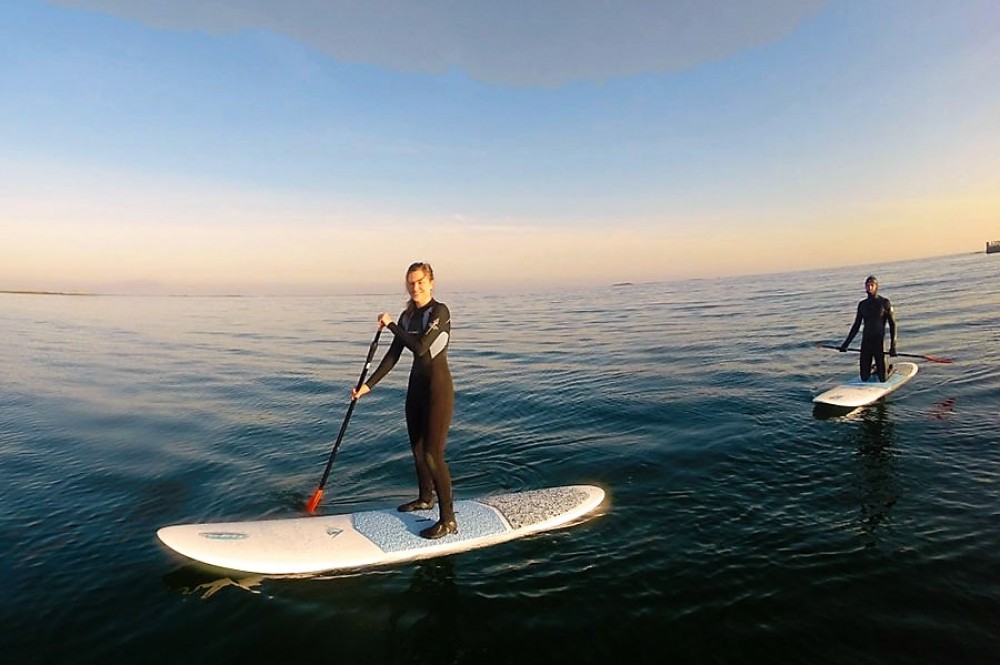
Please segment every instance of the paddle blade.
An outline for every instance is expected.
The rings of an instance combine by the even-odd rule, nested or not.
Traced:
[[[898,353],[897,356],[919,358],[932,362],[946,364],[950,364],[955,362],[954,360],[945,358],[940,358],[928,355],[917,354],[903,353]]]
[[[923,358],[931,362],[946,364],[954,363],[954,360],[945,358],[939,358],[931,356],[923,356]]]
[[[310,514],[314,514],[317,507],[321,499],[323,494],[323,488],[318,488],[312,497],[309,501],[306,506],[306,511]]]

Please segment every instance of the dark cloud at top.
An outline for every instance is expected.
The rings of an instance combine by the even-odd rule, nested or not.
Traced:
[[[49,0],[54,5],[109,13],[159,29],[228,33],[251,29],[269,31],[297,40],[342,61],[364,63],[407,72],[438,73],[455,67],[484,82],[517,86],[558,86],[571,81],[600,81],[619,76],[678,72],[783,38],[826,0],[213,0]]]

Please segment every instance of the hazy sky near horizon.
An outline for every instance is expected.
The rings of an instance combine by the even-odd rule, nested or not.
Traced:
[[[178,292],[331,292],[402,284],[404,266],[417,259],[433,262],[440,284],[458,287],[648,281],[807,269],[979,251],[1000,232],[1000,0],[930,1],[651,0],[412,1],[394,0],[149,0],[6,0],[0,14],[0,289]]]

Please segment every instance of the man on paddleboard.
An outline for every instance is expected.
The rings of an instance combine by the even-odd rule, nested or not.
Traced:
[[[863,324],[864,328],[862,335],[860,353],[860,379],[866,382],[871,376],[873,360],[880,381],[885,382],[888,373],[886,365],[884,347],[885,332],[887,325],[890,333],[890,344],[889,355],[893,357],[897,356],[896,343],[896,325],[891,304],[888,299],[878,295],[878,279],[870,274],[865,281],[866,298],[858,303],[856,316],[852,326],[844,342],[839,348],[839,352],[846,352],[849,345]]]

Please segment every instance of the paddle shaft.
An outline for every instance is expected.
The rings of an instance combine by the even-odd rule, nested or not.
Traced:
[[[357,398],[352,397],[334,445],[329,456],[323,475],[313,496],[307,504],[307,510],[310,514],[314,512],[322,496],[324,488],[329,476],[352,414],[357,402]],[[367,375],[378,344],[382,329],[380,325],[370,345],[365,362],[356,385],[356,390],[360,390]]]
[[[949,364],[955,362],[950,359],[939,358],[927,355],[896,352],[895,356],[919,358],[932,362]],[[821,344],[819,345],[823,348],[840,351],[840,347],[833,345]],[[860,353],[861,349],[850,348],[846,350],[848,351]]]

